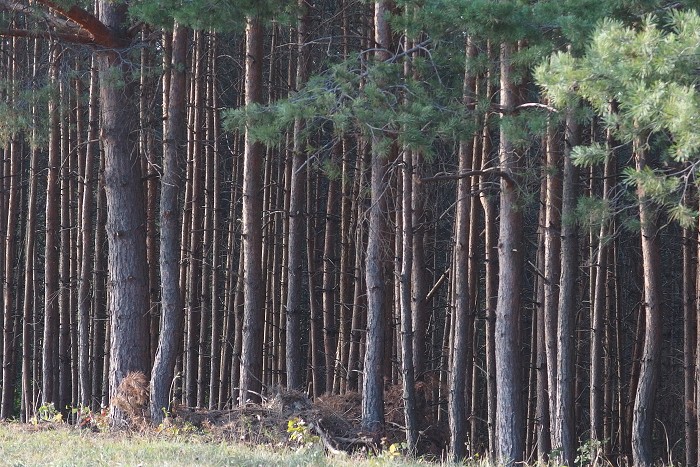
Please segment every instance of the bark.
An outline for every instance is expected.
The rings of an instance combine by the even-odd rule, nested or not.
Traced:
[[[59,183],[60,157],[60,126],[58,104],[55,95],[49,102],[48,114],[50,119],[49,136],[49,148],[47,190],[47,196],[45,214],[45,264],[44,321],[42,359],[43,366],[42,383],[42,404],[58,403],[58,389],[56,385],[58,374],[58,331],[59,319],[58,314],[59,270],[58,255],[59,249],[58,237],[60,218],[60,187]],[[59,53],[58,46],[54,46],[50,67],[50,81],[56,86],[58,82]]]
[[[101,126],[105,160],[105,190],[107,206],[106,234],[109,246],[108,260],[109,298],[108,308],[111,321],[110,370],[110,400],[114,396],[121,381],[129,372],[136,371],[146,372],[148,368],[148,280],[146,268],[145,229],[146,224],[140,166],[130,126],[136,119],[136,108],[134,100],[134,82],[123,54],[116,50],[106,50],[96,53],[100,77]],[[100,4],[100,20],[126,42],[127,5],[103,1]],[[115,411],[115,419],[120,417]]]
[[[518,157],[502,126],[500,145],[500,157],[501,169],[510,174],[511,179],[501,179],[501,208],[498,252],[500,275],[496,313],[496,383],[499,390],[496,411],[497,460],[509,466],[523,459],[523,438],[524,428],[522,412],[520,365],[520,323],[521,305],[520,301],[522,268],[522,213],[519,207],[518,188],[512,178],[518,173]],[[511,58],[513,46],[504,42],[501,46],[501,77],[500,104],[506,114],[515,107]]]
[[[561,158],[555,123],[551,121],[548,124],[546,151],[546,193],[544,235],[544,282],[544,342],[546,350],[546,367],[548,396],[548,417],[555,423],[557,388],[556,382],[557,376],[557,333],[560,267],[562,201]],[[552,435],[550,447],[558,445],[557,430],[546,426],[545,431],[547,436]]]
[[[553,437],[554,443],[553,448],[560,451],[559,461],[564,465],[573,465],[576,439],[574,412],[574,383],[576,376],[574,364],[576,360],[575,349],[575,332],[577,305],[576,300],[578,276],[578,232],[575,224],[571,222],[563,222],[561,236],[561,272],[558,304],[559,304],[557,328],[557,348],[556,411],[552,415],[554,430]],[[573,212],[577,201],[577,171],[567,152],[564,157],[562,213]],[[579,130],[571,110],[566,116],[566,131],[567,151],[579,142]]]
[[[212,46],[212,38],[210,34],[207,43],[204,60],[206,64],[205,73],[206,82],[201,84],[206,86],[202,122],[205,132],[202,136],[205,158],[204,205],[203,231],[202,272],[200,294],[200,312],[198,362],[198,372],[197,407],[203,407],[213,400],[213,395],[209,392],[212,360],[211,343],[219,338],[212,336],[212,312],[215,299],[212,294],[215,280],[213,265],[214,258],[213,253],[216,237],[214,229],[214,199],[215,174],[217,171],[213,142],[213,119],[212,84],[211,80],[212,72],[211,52]]]
[[[167,130],[164,142],[163,171],[161,178],[160,219],[160,249],[159,256],[161,284],[161,310],[159,342],[154,362],[150,384],[150,415],[153,424],[159,424],[164,417],[163,409],[170,409],[170,394],[179,344],[181,340],[183,321],[183,312],[180,287],[179,243],[180,227],[178,209],[178,198],[182,182],[185,105],[185,78],[184,67],[186,59],[188,30],[180,24],[176,24],[173,32],[171,65],[169,71],[169,99],[165,117]]]
[[[488,446],[490,458],[495,459],[496,453],[496,410],[497,400],[495,350],[495,334],[496,312],[498,292],[498,268],[497,243],[498,239],[497,222],[497,197],[490,188],[493,179],[483,172],[492,165],[491,152],[492,146],[488,115],[485,115],[482,133],[482,173],[480,177],[480,196],[484,217],[484,230],[485,274],[484,280],[486,326],[486,348],[487,406]],[[492,92],[491,77],[495,75],[495,70],[490,69],[489,74],[486,78],[485,95],[490,96]],[[487,53],[490,63],[493,56],[492,46],[489,42],[487,46]]]
[[[695,435],[696,425],[695,413],[696,407],[694,397],[696,389],[695,376],[696,368],[695,364],[696,352],[696,332],[697,321],[695,313],[696,286],[694,282],[696,275],[695,266],[693,262],[693,231],[689,229],[683,229],[683,280],[682,291],[683,295],[684,325],[684,397],[685,401],[684,408],[685,440],[685,465],[692,466],[697,462],[697,439]]]
[[[9,171],[5,175],[5,183],[9,183],[9,197],[6,214],[7,218],[4,242],[5,244],[3,293],[4,297],[3,306],[4,323],[2,385],[2,406],[0,412],[0,419],[6,419],[13,415],[16,383],[15,375],[17,366],[15,338],[17,331],[18,319],[15,312],[19,309],[20,300],[15,300],[16,290],[15,260],[17,253],[17,231],[19,214],[21,159],[21,147],[18,135],[11,139],[9,146]],[[14,87],[19,84],[18,43],[16,37],[12,42],[12,50],[11,55],[13,62],[10,72],[10,92],[14,93]],[[11,96],[10,101],[11,106],[15,96]]]
[[[415,453],[418,435],[418,427],[416,409],[414,364],[413,359],[413,334],[411,288],[411,281],[413,253],[412,194],[413,180],[412,151],[404,149],[404,159],[402,205],[402,226],[400,280],[400,301],[401,345],[402,381],[404,413],[407,449],[409,453]]]
[[[59,263],[60,286],[59,293],[59,318],[60,322],[59,335],[59,410],[67,416],[67,409],[71,404],[71,360],[70,356],[71,348],[71,319],[70,296],[71,289],[70,262],[73,246],[71,241],[70,198],[70,172],[69,160],[71,156],[69,148],[69,124],[68,119],[69,97],[69,89],[63,79],[59,85],[61,104],[61,153],[60,186],[60,240]]]
[[[642,467],[651,466],[655,461],[652,450],[652,429],[654,421],[653,411],[660,368],[661,334],[662,325],[661,292],[661,267],[656,213],[642,187],[638,187],[639,211],[641,226],[641,238],[644,278],[644,310],[645,330],[639,379],[634,402],[634,414],[632,428],[632,447],[634,464]],[[647,166],[647,157],[644,137],[634,142],[635,163],[637,170],[641,170]]]
[[[35,401],[34,397],[36,381],[33,377],[32,364],[34,357],[35,338],[34,311],[37,306],[35,299],[36,294],[34,269],[35,265],[36,249],[37,211],[39,159],[40,149],[37,145],[31,145],[29,166],[28,170],[29,186],[25,238],[24,277],[24,282],[22,342],[22,395],[20,421],[27,422],[33,415]],[[32,77],[36,80],[39,63],[40,42],[36,39],[33,46],[33,56]],[[40,111],[39,106],[32,107],[32,140],[36,140],[38,133],[37,125]],[[38,362],[34,360],[34,366],[39,367]]]
[[[326,378],[325,384],[326,392],[332,395],[333,389],[335,361],[334,359],[338,336],[337,319],[335,311],[336,295],[335,291],[336,285],[335,277],[336,277],[337,250],[335,246],[338,241],[339,233],[338,218],[334,211],[339,201],[339,181],[331,178],[328,182],[323,258],[323,274],[322,279],[323,301],[323,308],[324,350]],[[337,143],[333,155],[333,164],[337,164],[339,160],[339,153],[342,149],[341,144]]]
[[[467,409],[466,405],[468,384],[467,373],[471,372],[468,360],[472,343],[473,317],[469,289],[469,242],[471,195],[471,178],[462,178],[457,183],[454,258],[454,313],[453,338],[451,347],[452,359],[449,374],[449,411],[450,441],[453,460],[459,463],[467,454],[466,444],[467,438]],[[473,139],[467,136],[459,145],[459,172],[472,170],[473,154]],[[473,108],[473,97],[476,79],[470,69],[465,72],[463,96],[465,106],[469,109]],[[476,48],[469,38],[466,53],[467,60],[476,57]]]
[[[384,233],[387,229],[387,182],[386,178],[388,155],[379,153],[377,148],[378,144],[373,144],[371,160],[371,204],[369,210],[369,223],[368,240],[366,253],[365,278],[367,290],[367,325],[362,397],[362,427],[367,431],[377,433],[383,429],[384,421],[383,355],[385,342],[386,310],[386,295],[384,275],[386,256],[384,241]],[[375,41],[379,47],[387,51],[391,40],[389,26],[386,19],[389,9],[389,1],[378,1],[374,6]],[[388,58],[386,51],[380,51],[376,57],[380,60]]]
[[[242,351],[241,356],[240,394],[239,403],[244,406],[249,399],[259,401],[262,388],[262,363],[263,353],[262,344],[264,322],[262,259],[262,187],[261,178],[263,153],[261,143],[256,143],[246,131],[244,155],[243,221],[244,276],[244,313]],[[246,30],[246,69],[245,86],[246,104],[260,103],[262,98],[263,28],[258,18],[248,18]]]
[[[88,131],[88,140],[85,157],[85,169],[83,179],[83,193],[81,221],[82,249],[81,267],[78,296],[78,336],[79,358],[78,364],[79,378],[79,402],[85,406],[90,406],[93,392],[90,370],[90,333],[91,303],[90,299],[92,282],[90,278],[93,264],[94,241],[93,234],[94,230],[93,223],[95,208],[95,167],[99,160],[98,148],[93,139],[97,137],[97,129],[91,124]],[[90,122],[97,120],[97,98],[98,88],[97,75],[94,62],[92,62],[90,80],[90,95],[88,118]]]
[[[287,300],[285,309],[286,315],[286,353],[287,385],[288,389],[301,389],[303,381],[301,342],[302,303],[303,252],[302,247],[304,235],[304,182],[305,178],[301,172],[304,161],[302,134],[304,124],[301,118],[296,118],[294,125],[291,176],[289,199],[289,231],[287,257]],[[296,75],[297,83],[303,84],[308,77],[308,66],[309,48],[305,45],[308,33],[309,18],[306,0],[300,0],[299,4],[300,12],[297,37],[298,59]]]
[[[221,267],[221,216],[222,205],[221,186],[221,174],[219,144],[219,131],[220,127],[218,107],[217,68],[218,64],[217,55],[219,50],[218,45],[218,36],[214,34],[211,39],[212,43],[210,48],[211,58],[210,92],[211,100],[211,110],[208,115],[208,127],[212,133],[208,139],[213,151],[213,205],[212,224],[213,234],[211,280],[211,348],[210,353],[211,357],[210,376],[209,403],[210,409],[219,408],[219,395],[222,379],[220,378],[223,323],[222,305],[220,297],[222,272]]]
[[[191,175],[189,179],[192,187],[190,204],[191,208],[191,218],[189,248],[189,259],[186,294],[187,298],[186,336],[185,399],[187,406],[193,407],[198,405],[198,389],[197,382],[200,375],[198,366],[201,313],[203,312],[200,297],[200,289],[203,278],[203,244],[204,168],[203,146],[204,126],[203,113],[204,109],[203,94],[203,82],[205,74],[204,45],[204,33],[200,31],[195,31],[194,44],[193,66],[195,70],[191,85],[193,90],[191,98],[192,113],[191,128],[192,136],[191,147],[188,156],[191,160]]]
[[[539,462],[546,462],[552,447],[550,425],[553,412],[550,408],[549,396],[555,392],[555,388],[549,382],[550,368],[547,359],[547,335],[546,284],[548,280],[546,274],[546,237],[553,233],[547,231],[547,198],[549,194],[547,187],[549,179],[548,169],[545,164],[542,171],[548,175],[543,177],[540,189],[540,204],[537,252],[537,260],[536,264],[538,271],[543,270],[544,277],[537,275],[536,280],[536,322],[533,326],[533,352],[535,359],[536,376],[535,380],[536,402],[535,417],[536,421],[535,432],[532,437],[537,446],[537,458]],[[556,312],[554,316],[556,322]],[[553,387],[550,392],[549,387]]]

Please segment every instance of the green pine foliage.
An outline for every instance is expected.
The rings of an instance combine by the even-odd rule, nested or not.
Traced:
[[[583,56],[577,57],[571,52],[557,52],[535,69],[535,77],[552,104],[560,108],[575,106],[580,99],[589,104],[605,125],[622,144],[630,144],[636,140],[646,145],[645,149],[657,163],[640,171],[630,167],[624,168],[624,183],[631,189],[639,188],[659,206],[663,207],[670,218],[685,226],[693,222],[697,213],[680,202],[688,180],[695,178],[695,167],[700,157],[700,97],[697,91],[697,70],[700,65],[700,15],[694,10],[674,11],[663,17],[651,15],[644,16],[637,27],[629,27],[618,20],[606,19],[601,21]],[[574,149],[572,156],[579,166],[591,166],[604,162],[608,152],[598,144]],[[617,111],[611,112],[612,103],[617,107]]]
[[[205,30],[209,29],[217,31],[239,31],[245,29],[246,17],[251,16],[263,19],[272,19],[283,24],[289,23],[294,16],[296,3],[288,0],[196,0],[192,1],[172,0],[135,0],[130,3],[129,11],[130,15],[149,24],[167,29],[172,29],[174,20],[193,29]]]

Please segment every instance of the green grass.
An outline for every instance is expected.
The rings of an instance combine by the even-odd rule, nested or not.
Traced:
[[[429,463],[382,457],[369,458],[326,456],[317,445],[300,451],[280,446],[255,446],[213,439],[204,435],[195,434],[177,435],[145,435],[118,433],[95,433],[54,423],[48,428],[37,429],[13,423],[2,423],[0,427],[0,465],[17,466],[204,466],[311,466],[368,467],[388,465],[406,467],[420,465],[424,467]]]

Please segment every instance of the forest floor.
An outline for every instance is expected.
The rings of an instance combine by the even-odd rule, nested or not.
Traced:
[[[393,465],[398,466],[447,465],[442,459],[447,441],[447,427],[430,422],[430,416],[423,419],[418,450],[421,458],[412,461],[405,453],[400,387],[390,388],[386,395],[386,431],[379,435],[363,433],[360,426],[361,399],[358,393],[321,397],[312,402],[303,393],[283,392],[272,395],[262,403],[228,410],[209,410],[175,407],[163,424],[155,428],[146,417],[147,389],[143,375],[136,375],[123,382],[114,405],[128,415],[126,425],[117,429],[111,425],[107,414],[76,410],[69,414],[70,424],[52,407],[41,407],[30,423],[0,422],[0,464],[17,466],[48,465],[209,466],[326,466],[355,467]],[[471,465],[487,465],[477,459]]]
[[[355,455],[328,455],[320,445],[292,448],[281,446],[256,445],[239,442],[229,442],[201,433],[184,433],[176,434],[124,432],[94,432],[77,428],[68,424],[34,426],[15,423],[1,423],[0,428],[0,465],[15,466],[241,466],[320,466],[357,467],[390,465],[395,466],[426,466],[426,461],[411,461],[403,457],[381,456],[370,457]]]

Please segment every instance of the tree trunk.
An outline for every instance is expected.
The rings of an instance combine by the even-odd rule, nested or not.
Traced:
[[[9,145],[9,173],[5,173],[6,183],[9,178],[9,198],[6,215],[7,216],[5,238],[0,240],[5,242],[3,294],[4,338],[2,381],[2,406],[0,412],[0,419],[7,419],[13,415],[16,383],[15,378],[17,364],[15,339],[18,321],[16,313],[20,303],[16,298],[15,262],[17,246],[17,232],[19,212],[20,193],[21,157],[21,146],[18,136],[14,136]],[[14,93],[13,87],[19,83],[19,69],[17,49],[17,38],[13,38],[11,55],[13,62],[11,70],[10,92]],[[13,95],[10,101],[12,106]]]
[[[557,139],[556,123],[550,120],[548,124],[546,151],[546,193],[544,235],[544,324],[544,342],[546,350],[546,367],[548,395],[548,416],[552,422],[556,424],[556,398],[557,388],[556,384],[557,374],[557,330],[560,270],[562,200],[561,161],[560,149]],[[547,436],[555,437],[558,431],[548,426],[545,429]],[[559,440],[551,439],[548,447],[557,445]]]
[[[523,441],[524,427],[522,413],[520,363],[520,326],[521,306],[520,299],[523,261],[522,250],[522,212],[518,205],[519,199],[518,188],[514,179],[518,175],[519,160],[503,126],[501,126],[500,153],[501,168],[509,177],[501,177],[501,197],[500,231],[498,248],[500,276],[496,314],[496,383],[499,391],[496,412],[496,436],[498,443],[497,460],[509,466],[523,460]],[[511,59],[513,50],[512,44],[503,43],[501,47],[501,77],[500,104],[505,114],[513,110],[515,104]]]
[[[473,320],[469,290],[469,240],[471,196],[471,177],[462,177],[457,183],[454,258],[454,299],[453,338],[451,347],[452,359],[449,374],[449,397],[448,401],[449,411],[450,439],[453,460],[458,463],[466,456],[467,426],[467,379],[469,350],[472,346]],[[466,135],[459,147],[459,173],[464,173],[472,169],[473,155],[473,138]],[[469,109],[473,108],[473,97],[475,86],[475,78],[471,70],[465,70],[463,93],[464,105]],[[471,66],[470,59],[475,59],[477,49],[469,38],[466,51],[467,67]]]
[[[304,184],[305,178],[301,172],[304,161],[302,134],[304,124],[302,118],[296,118],[294,125],[292,160],[289,201],[289,233],[287,247],[287,290],[286,315],[286,353],[287,385],[289,389],[302,389],[304,374],[302,368],[301,332],[302,314],[303,243],[304,233]],[[297,84],[303,84],[308,76],[308,67],[309,47],[305,46],[308,34],[309,18],[306,0],[299,0],[300,14],[297,40],[298,56],[296,78]]]
[[[60,181],[59,177],[60,165],[60,131],[59,110],[57,95],[49,100],[49,146],[47,192],[45,215],[45,266],[44,321],[42,359],[43,364],[42,383],[42,404],[58,403],[57,379],[58,373],[58,327],[59,323],[58,308],[59,278],[59,260],[58,256],[59,248],[58,236],[60,225]],[[55,44],[52,53],[50,68],[50,80],[53,85],[58,85],[60,49]]]
[[[484,243],[485,273],[484,282],[486,326],[486,353],[487,401],[488,451],[491,459],[496,459],[496,410],[497,400],[495,350],[495,330],[498,290],[497,221],[497,197],[492,187],[493,178],[483,174],[480,178],[480,198],[484,214]],[[482,131],[482,170],[490,169],[493,161],[491,156],[492,142],[489,124],[489,114],[484,116],[484,123]],[[485,87],[485,96],[491,96],[493,92],[491,83],[496,71],[490,66]],[[493,47],[489,41],[487,45],[487,56],[489,64],[493,62]]]
[[[387,229],[387,207],[388,189],[386,175],[389,155],[378,152],[378,141],[373,141],[371,161],[371,204],[369,210],[369,222],[368,241],[366,253],[365,278],[367,290],[367,325],[362,396],[362,428],[374,434],[383,430],[384,418],[383,356],[385,340],[386,312],[386,295],[384,273],[386,254],[384,243],[384,234]],[[375,40],[381,50],[376,54],[379,60],[387,59],[391,40],[391,35],[386,16],[389,11],[389,2],[384,0],[375,2],[374,14]]]
[[[94,245],[93,230],[93,219],[95,208],[95,190],[96,186],[94,177],[96,165],[99,161],[99,149],[94,140],[97,136],[97,129],[90,125],[88,131],[88,140],[85,157],[85,169],[83,179],[83,195],[81,219],[82,254],[78,296],[78,336],[79,358],[78,362],[79,372],[79,402],[85,406],[90,406],[92,397],[92,381],[90,371],[90,345],[91,285],[90,274],[94,266],[93,259]],[[90,83],[89,112],[88,118],[90,122],[97,120],[97,98],[98,88],[97,75],[94,60],[91,67]]]
[[[575,224],[571,221],[562,223],[561,242],[561,267],[557,332],[557,348],[556,411],[552,414],[554,449],[558,449],[560,453],[559,461],[564,465],[573,465],[576,439],[574,412],[574,385],[576,373],[575,366],[575,332],[577,305],[576,300],[578,276],[578,230]],[[577,171],[571,160],[569,152],[564,155],[563,189],[562,212],[564,216],[574,211],[577,200]],[[572,111],[568,111],[566,119],[566,130],[567,152],[579,142],[579,129]]]
[[[29,187],[25,237],[24,278],[22,345],[22,396],[20,421],[27,422],[33,415],[35,402],[34,398],[35,388],[38,382],[33,378],[32,367],[36,335],[36,327],[34,319],[34,311],[37,307],[35,300],[36,294],[34,273],[36,252],[37,209],[38,187],[39,157],[41,149],[35,145],[30,146],[30,158],[28,171]],[[40,40],[34,40],[32,76],[36,80],[39,63]],[[40,107],[36,104],[32,109],[32,139],[36,140],[38,136],[38,123]],[[38,367],[40,362],[34,361],[34,366]]]
[[[632,430],[632,446],[634,465],[645,467],[655,464],[652,449],[652,430],[654,419],[653,410],[660,367],[661,333],[662,324],[661,315],[661,269],[656,213],[643,188],[638,187],[639,209],[641,228],[641,238],[644,278],[645,332],[638,386],[636,392]],[[636,168],[639,172],[648,165],[644,137],[634,142]]]
[[[264,321],[262,259],[262,182],[261,178],[263,153],[261,144],[254,141],[250,133],[246,130],[244,156],[243,222],[244,276],[244,314],[240,382],[240,394],[239,403],[244,406],[248,400],[259,401],[262,388],[262,361],[263,353],[262,342]],[[245,101],[247,105],[262,102],[263,28],[258,18],[247,19],[246,36],[246,54]]]
[[[101,133],[105,157],[105,190],[107,205],[106,235],[109,243],[108,263],[109,297],[109,312],[111,321],[110,370],[110,400],[114,397],[121,380],[130,372],[137,371],[146,372],[148,368],[148,280],[146,266],[145,229],[146,224],[140,166],[130,125],[136,120],[136,108],[134,100],[134,82],[124,55],[116,50],[104,50],[96,53],[100,75]],[[115,35],[123,40],[127,37],[127,5],[100,1],[100,19]]]
[[[150,412],[152,423],[158,425],[164,417],[163,409],[170,409],[170,392],[178,349],[182,337],[183,315],[179,275],[180,244],[179,243],[180,231],[178,198],[182,181],[182,176],[185,128],[185,67],[187,47],[188,30],[180,24],[176,24],[173,32],[172,43],[172,63],[168,72],[170,76],[169,82],[170,86],[168,104],[165,115],[167,132],[164,142],[163,171],[161,178],[160,219],[160,236],[161,320],[158,346],[152,372],[150,387]]]

